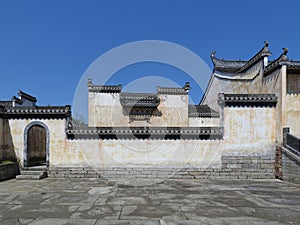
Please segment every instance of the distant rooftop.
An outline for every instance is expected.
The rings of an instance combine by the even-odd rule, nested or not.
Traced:
[[[248,60],[228,60],[216,58],[216,51],[212,51],[211,57],[214,67],[214,71],[218,71],[220,72],[227,73],[240,74],[246,71],[258,62],[264,57],[268,57],[272,54],[268,48],[269,44],[266,40],[265,43],[261,50]],[[288,49],[287,48],[283,48],[283,52],[279,57],[274,60],[268,60],[267,63],[264,68],[264,75],[268,75],[271,72],[275,70],[280,66],[283,65],[287,65],[287,69],[291,71],[298,72],[300,71],[300,61],[295,61],[288,59],[287,55],[288,51]]]

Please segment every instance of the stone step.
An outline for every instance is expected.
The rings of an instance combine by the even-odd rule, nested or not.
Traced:
[[[47,171],[47,167],[43,165],[39,166],[35,166],[27,167],[22,168],[22,170],[31,171]]]
[[[24,175],[20,174],[22,175],[17,175],[16,178],[18,180],[39,180],[44,178],[48,176],[44,174],[32,175],[26,175],[22,174]]]
[[[20,170],[20,175],[18,175],[17,174],[16,179],[21,180],[39,180],[44,178],[48,176],[47,169],[45,166],[35,166],[33,167],[25,167]]]
[[[20,171],[21,175],[44,175],[42,174],[47,175],[47,171],[46,170],[42,171],[34,170],[22,170]]]

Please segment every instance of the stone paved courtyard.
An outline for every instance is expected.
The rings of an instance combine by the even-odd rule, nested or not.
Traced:
[[[157,183],[152,179],[152,185],[146,186],[136,186],[134,181],[127,180],[121,181],[114,181],[102,179],[58,179],[49,178],[39,181],[9,180],[0,183],[0,224],[78,224],[82,225],[87,224],[107,225],[111,224],[126,225],[124,224],[167,225],[186,224],[190,225],[199,224],[268,224],[272,225],[281,224],[300,224],[300,186],[276,180],[174,180],[170,179]]]

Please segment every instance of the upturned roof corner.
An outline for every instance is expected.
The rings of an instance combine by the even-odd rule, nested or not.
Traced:
[[[241,73],[246,71],[264,57],[267,56],[267,57],[271,55],[272,54],[269,49],[268,47],[270,42],[266,41],[265,41],[263,46],[260,51],[247,61],[237,60],[229,60],[219,59],[215,57],[216,53],[215,49],[211,54],[211,58],[214,65],[214,69],[222,72]]]
[[[269,64],[264,68],[264,76],[266,76],[270,74],[272,72],[277,69],[281,66],[284,65],[289,65],[289,60],[287,56],[288,50],[288,48],[281,48],[283,49],[283,53],[276,59]]]

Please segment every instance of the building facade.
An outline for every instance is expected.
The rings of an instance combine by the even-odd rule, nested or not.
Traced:
[[[268,60],[271,54],[266,41],[264,47],[248,61],[217,59],[214,51],[211,56],[214,66],[212,75],[204,95],[199,105],[189,105],[188,96],[191,84],[187,81],[182,88],[158,86],[156,93],[130,93],[122,92],[122,85],[103,85],[93,84],[92,80],[88,79],[88,125],[77,126],[72,120],[70,106],[36,106],[36,98],[20,91],[18,97],[13,97],[11,101],[0,101],[0,160],[7,160],[17,161],[21,169],[40,164],[46,164],[50,176],[65,177],[72,176],[87,177],[100,176],[115,177],[160,177],[171,176],[176,177],[275,178],[281,170],[281,164],[279,150],[285,143],[284,129],[289,128],[290,135],[300,138],[300,62],[287,59],[287,48],[276,60]]]

